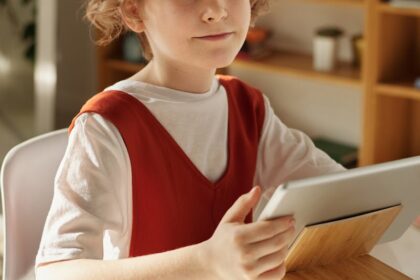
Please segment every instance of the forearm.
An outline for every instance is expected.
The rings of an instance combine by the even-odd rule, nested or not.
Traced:
[[[163,280],[168,279],[174,280],[179,279],[214,279],[211,275],[210,268],[206,266],[206,257],[203,248],[203,243],[193,245],[166,252],[131,258],[116,260],[101,260],[81,259],[58,262],[41,266],[37,270],[37,279],[40,280],[60,279],[64,280],[71,279],[87,279],[94,280],[99,279],[104,280],[108,279],[129,280],[134,279],[138,280],[149,279]]]

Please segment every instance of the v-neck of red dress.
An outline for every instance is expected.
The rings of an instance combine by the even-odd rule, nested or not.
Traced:
[[[232,164],[231,161],[232,156],[231,152],[232,142],[232,136],[234,132],[231,130],[234,128],[233,121],[231,106],[231,97],[227,88],[226,87],[226,91],[228,106],[228,111],[227,152],[227,165],[223,173],[215,183],[211,181],[201,172],[184,151],[168,131],[158,120],[143,103],[136,98],[130,95],[123,91],[116,91],[129,96],[134,99],[139,106],[145,113],[145,115],[149,120],[151,125],[154,125],[157,129],[161,131],[164,136],[175,152],[183,159],[184,163],[188,165],[192,172],[202,180],[205,185],[213,189],[215,189],[222,185],[223,181],[229,176]]]

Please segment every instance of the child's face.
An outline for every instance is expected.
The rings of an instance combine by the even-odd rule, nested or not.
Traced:
[[[232,62],[244,42],[250,24],[251,10],[249,0],[140,0],[140,15],[143,19],[145,31],[153,52],[154,59],[162,59],[166,61],[178,62],[196,67],[209,69],[227,66]],[[228,33],[228,35],[209,38],[204,36]]]

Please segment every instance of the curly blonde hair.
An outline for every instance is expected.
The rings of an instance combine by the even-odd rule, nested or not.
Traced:
[[[97,45],[107,45],[122,34],[130,30],[125,24],[122,18],[120,7],[124,0],[86,0],[86,8],[85,17],[100,33],[95,41]],[[269,10],[269,0],[250,0],[251,6],[251,23],[254,24],[257,18],[263,14],[267,13]],[[144,53],[144,57],[148,60],[151,60],[153,56],[151,49],[146,36],[144,33],[139,33],[138,37]]]

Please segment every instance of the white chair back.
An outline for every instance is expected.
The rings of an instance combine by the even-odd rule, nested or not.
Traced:
[[[51,203],[53,195],[54,178],[65,151],[68,139],[67,129],[61,129],[32,138],[16,146],[9,151],[4,159],[1,171],[1,180],[2,202],[4,221],[4,251],[3,276],[5,280],[35,279],[33,268],[44,225]]]

